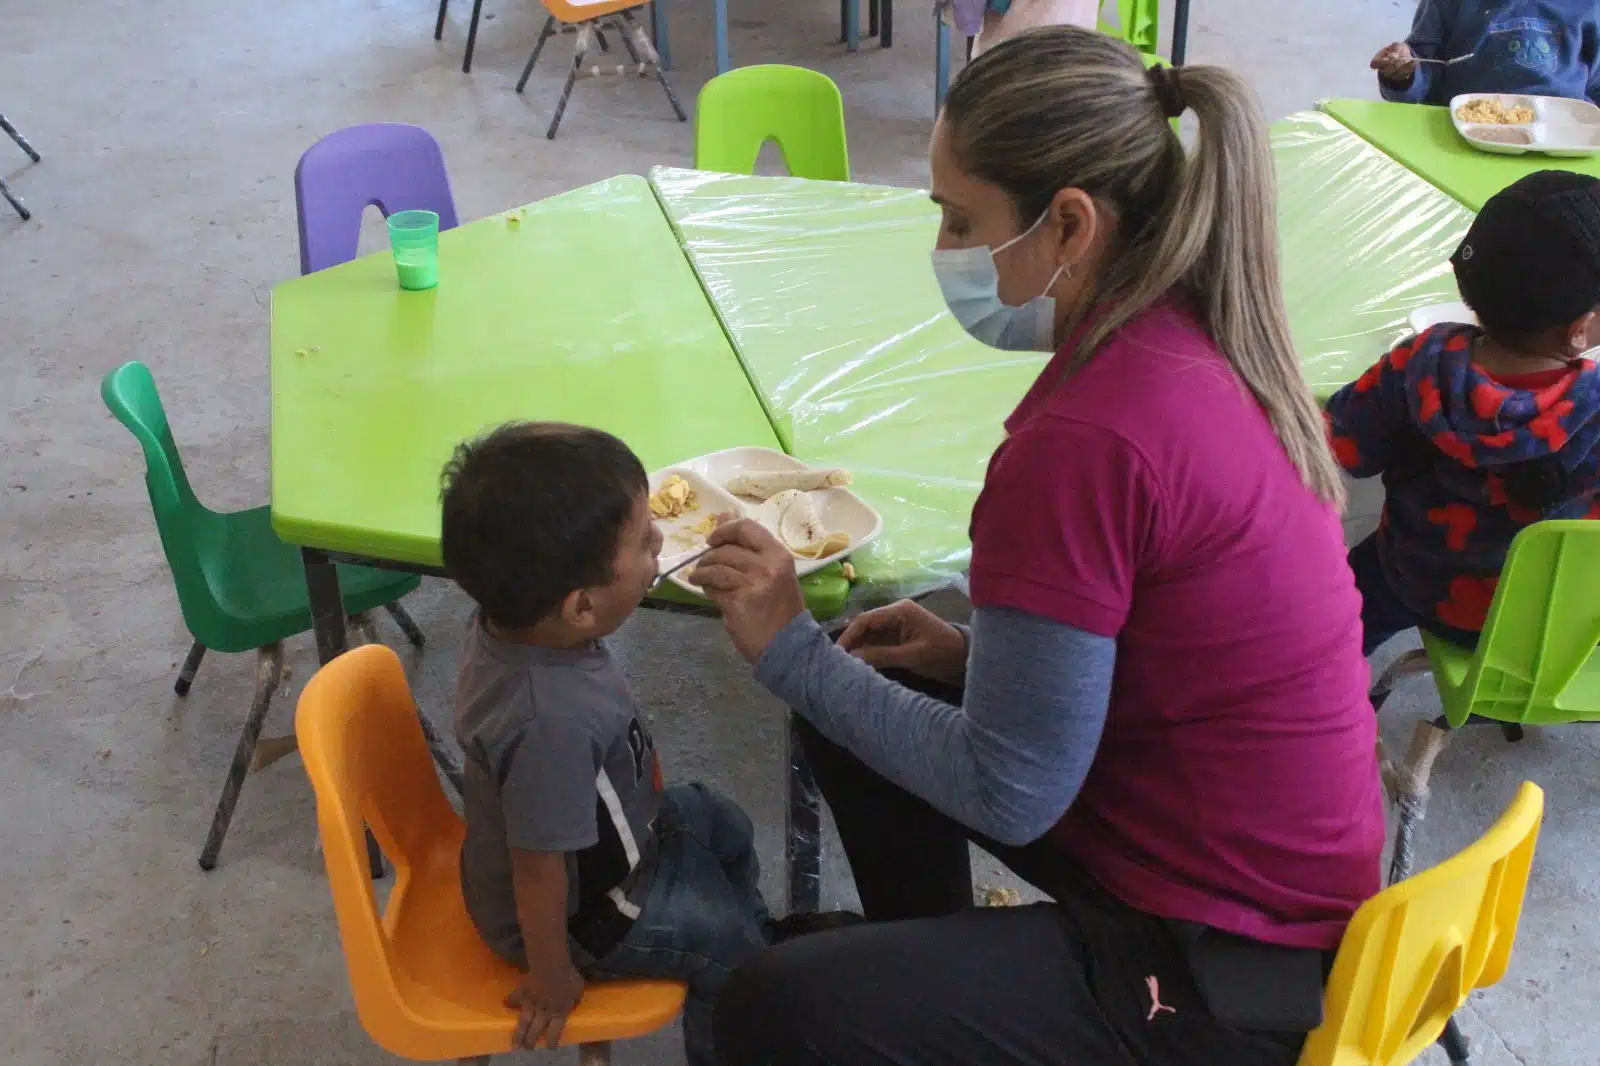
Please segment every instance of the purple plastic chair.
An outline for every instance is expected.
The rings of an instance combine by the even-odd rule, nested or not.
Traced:
[[[302,275],[346,262],[356,257],[363,211],[376,205],[385,217],[399,210],[431,210],[439,215],[441,232],[459,224],[442,153],[437,141],[422,127],[399,123],[376,123],[343,128],[320,139],[303,154],[296,168],[295,181]]]

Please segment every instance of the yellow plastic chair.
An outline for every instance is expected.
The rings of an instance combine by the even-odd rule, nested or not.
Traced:
[[[1410,1063],[1440,1037],[1453,1014],[1474,990],[1499,982],[1507,968],[1523,904],[1544,805],[1544,794],[1538,786],[1525,782],[1504,814],[1477,842],[1434,868],[1388,888],[1361,906],[1347,928],[1326,988],[1324,1023],[1309,1035],[1297,1066],[1400,1066]]]
[[[654,76],[662,87],[679,121],[686,121],[687,117],[664,73],[660,56],[634,16],[634,12],[646,6],[648,0],[540,0],[549,14],[515,88],[516,93],[522,93],[546,42],[558,33],[558,25],[570,25],[576,28],[573,57],[568,69],[567,78],[547,131],[547,139],[554,139],[577,78],[584,75],[627,72],[621,63],[604,67],[591,61],[590,52],[597,42],[602,52],[609,48],[603,31],[608,27],[616,32],[633,60],[635,73],[641,77]],[[443,23],[444,7],[441,3],[439,26]],[[477,17],[478,1],[474,10],[474,21]]]
[[[321,669],[306,686],[295,713],[300,750],[315,791],[319,831],[356,1008],[362,1024],[375,1043],[395,1055],[414,1060],[486,1061],[489,1055],[510,1051],[516,1015],[503,1001],[521,978],[517,970],[498,959],[481,939],[466,910],[459,878],[459,857],[465,829],[439,785],[399,659],[387,646],[369,645],[348,652]],[[602,1066],[609,1061],[609,1042],[645,1035],[670,1023],[681,1009],[686,990],[679,982],[639,980],[590,984],[563,1032],[563,1044],[579,1044],[582,1066]],[[367,871],[363,821],[395,866],[395,884],[381,918]]]
[[[836,84],[824,74],[806,68],[776,64],[742,67],[715,77],[702,88],[696,107],[696,169],[752,175],[761,149],[769,140],[777,143],[791,176],[821,180],[848,181],[850,176],[842,97]]]

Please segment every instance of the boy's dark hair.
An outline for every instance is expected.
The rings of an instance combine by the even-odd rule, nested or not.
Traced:
[[[1600,179],[1571,172],[1546,170],[1522,178],[1486,201],[1451,261],[1463,300],[1472,308],[1485,330],[1498,340],[1514,344],[1530,342],[1571,323],[1600,305]]]
[[[550,615],[573,590],[605,584],[611,580],[621,532],[649,483],[641,462],[621,440],[600,430],[556,423],[509,423],[474,441],[459,445],[444,469],[442,479],[442,551],[446,571],[480,607],[490,622],[507,629],[531,626]]]

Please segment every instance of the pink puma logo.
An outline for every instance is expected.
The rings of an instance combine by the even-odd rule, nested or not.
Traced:
[[[1147,1022],[1153,1020],[1159,1012],[1176,1013],[1175,1009],[1160,1002],[1159,995],[1159,984],[1156,975],[1146,976],[1145,981],[1152,1003],[1147,1018]]]

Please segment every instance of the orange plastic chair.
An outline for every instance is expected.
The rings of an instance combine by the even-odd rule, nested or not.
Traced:
[[[634,62],[634,72],[641,77],[654,76],[662,87],[679,122],[686,121],[687,117],[664,73],[660,56],[634,16],[634,12],[646,6],[649,0],[542,0],[548,16],[515,88],[515,92],[522,93],[546,42],[559,32],[558,25],[576,26],[573,58],[569,65],[567,78],[546,133],[547,139],[554,139],[577,78],[585,74],[600,74],[605,72],[599,65],[590,63],[589,56],[596,41],[606,50],[604,31],[609,28],[616,32]],[[619,75],[627,69],[618,63],[614,68]],[[444,10],[441,4],[441,26]]]
[[[459,878],[459,857],[465,827],[440,788],[400,661],[387,646],[369,645],[348,652],[321,669],[306,686],[295,714],[300,750],[316,796],[318,826],[356,1008],[362,1024],[375,1043],[395,1055],[414,1060],[486,1061],[489,1055],[510,1051],[516,1015],[503,1001],[521,978],[517,970],[498,959],[481,939],[466,910]],[[565,1027],[562,1044],[579,1044],[582,1066],[608,1064],[610,1042],[645,1035],[670,1023],[681,1009],[686,990],[680,982],[640,980],[591,984]],[[395,884],[381,918],[366,863],[364,820],[395,867]]]
[[[1477,842],[1434,868],[1389,887],[1361,906],[1347,929],[1327,985],[1324,1023],[1309,1036],[1297,1066],[1400,1066],[1413,1061],[1440,1037],[1451,1017],[1473,990],[1499,982],[1507,968],[1524,900],[1544,804],[1544,792],[1534,784],[1525,782],[1504,814]]]

